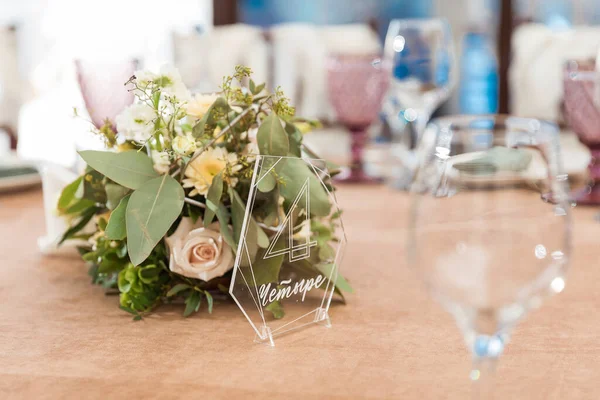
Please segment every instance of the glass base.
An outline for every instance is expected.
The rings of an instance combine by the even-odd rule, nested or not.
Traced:
[[[600,205],[600,185],[596,184],[592,184],[579,191],[572,193],[572,197],[573,201],[575,201],[577,205],[589,206],[593,206]]]
[[[372,177],[368,175],[361,169],[355,169],[346,167],[342,168],[340,173],[334,177],[335,183],[365,184],[381,184],[384,179]]]

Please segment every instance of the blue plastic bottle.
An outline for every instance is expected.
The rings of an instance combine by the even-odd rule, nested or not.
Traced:
[[[463,39],[463,49],[461,59],[461,73],[459,95],[459,102],[460,112],[464,114],[485,114],[496,113],[498,110],[498,62],[492,45],[492,41],[487,33],[479,32],[468,32]]]

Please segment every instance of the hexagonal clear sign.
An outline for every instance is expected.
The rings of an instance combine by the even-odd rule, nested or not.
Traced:
[[[332,299],[346,283],[338,272],[346,241],[339,209],[335,197],[326,163],[322,160],[287,157],[258,156],[250,189],[238,245],[230,293],[251,325],[256,335],[254,340],[274,345],[274,337],[319,323],[330,327],[329,311]]]

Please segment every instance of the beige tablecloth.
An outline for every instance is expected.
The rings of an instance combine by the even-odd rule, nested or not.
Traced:
[[[118,307],[118,299],[91,285],[85,266],[78,259],[46,258],[37,253],[36,238],[44,232],[41,191],[0,196],[0,398],[40,399],[73,398],[200,398],[204,399],[331,398],[464,399],[470,396],[470,359],[451,317],[431,301],[404,262],[407,195],[379,187],[343,187],[337,192],[343,209],[349,244],[342,270],[357,290],[346,304],[331,307],[332,329],[319,326],[281,338],[275,348],[252,343],[254,333],[234,303],[217,304],[214,314],[202,313],[184,320],[178,307],[162,307],[154,315],[136,323]],[[530,315],[516,330],[499,366],[497,384],[498,399],[600,399],[600,268],[600,224],[592,219],[596,210],[580,208],[575,211],[574,241],[576,250],[565,292],[547,301],[544,307]]]

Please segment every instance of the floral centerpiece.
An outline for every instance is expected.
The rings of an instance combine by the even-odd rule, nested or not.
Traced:
[[[80,155],[87,164],[84,174],[64,188],[57,205],[59,214],[70,220],[70,228],[64,234],[60,242],[76,238],[87,240],[88,245],[79,247],[80,255],[89,263],[92,282],[111,290],[118,290],[121,308],[139,319],[159,305],[181,299],[185,302],[184,317],[197,312],[205,299],[208,311],[212,312],[214,294],[227,295],[244,212],[257,155],[300,157],[309,150],[302,145],[303,132],[311,129],[317,123],[294,117],[294,110],[279,88],[271,94],[252,80],[250,68],[238,66],[233,76],[224,78],[220,94],[191,96],[175,69],[163,68],[159,74],[148,71],[136,72],[125,85],[135,94],[136,101],[119,115],[114,123],[108,120],[97,132],[105,141],[108,151],[81,151]],[[296,184],[281,171],[273,174],[273,184],[264,195],[271,206],[251,217],[258,229],[258,243],[266,241],[292,199],[285,198],[289,190],[278,190]],[[335,240],[335,220],[322,223],[315,215],[310,222],[319,238],[320,252],[326,253],[331,249],[330,242]],[[339,277],[335,292],[349,288],[343,278]],[[273,313],[275,318],[283,316],[283,310],[278,307]]]

